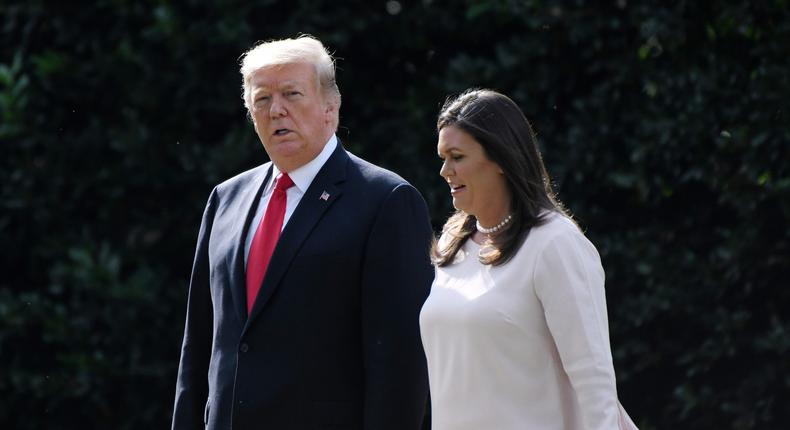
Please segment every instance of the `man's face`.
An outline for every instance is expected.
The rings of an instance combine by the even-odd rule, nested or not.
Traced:
[[[332,133],[335,104],[326,98],[320,90],[314,65],[306,63],[294,63],[264,68],[253,73],[250,81],[251,107],[251,115],[255,129],[267,153],[273,162],[281,171],[289,172],[309,162],[319,154]]]

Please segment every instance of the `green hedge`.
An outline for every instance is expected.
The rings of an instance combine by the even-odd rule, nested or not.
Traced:
[[[367,2],[307,1],[103,1],[80,4],[21,0],[0,6],[0,239],[3,276],[0,282],[0,418],[5,428],[26,429],[168,427],[171,412],[188,277],[200,214],[213,184],[266,160],[241,104],[237,57],[255,41],[311,32],[337,53],[343,103],[339,135],[348,149],[406,176],[426,195],[437,229],[451,210],[435,153],[434,119],[445,96],[472,86],[492,87],[513,96],[533,122],[560,196],[599,247],[606,271],[611,335],[621,400],[642,429],[780,429],[790,420],[790,375],[787,364],[790,351],[790,173],[790,5],[784,0],[756,2],[681,2],[670,6],[644,2],[476,1]]]

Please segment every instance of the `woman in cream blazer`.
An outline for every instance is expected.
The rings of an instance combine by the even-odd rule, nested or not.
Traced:
[[[431,253],[437,269],[431,292],[421,311],[420,322],[429,373],[433,430],[608,430],[634,427],[618,402],[608,329],[603,270],[597,250],[569,217],[554,195],[531,128],[518,106],[510,98],[490,90],[470,90],[445,103],[438,120],[438,153],[443,162],[440,174],[447,181],[456,211],[449,219]]]

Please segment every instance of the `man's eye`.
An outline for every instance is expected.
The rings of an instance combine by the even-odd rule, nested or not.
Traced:
[[[461,155],[453,155],[451,158],[456,161],[460,160],[465,156]]]
[[[290,96],[288,97],[300,95],[301,93],[297,91],[288,91],[287,93],[286,91],[286,96]]]

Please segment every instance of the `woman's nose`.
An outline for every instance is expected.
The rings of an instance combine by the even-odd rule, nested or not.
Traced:
[[[443,161],[439,172],[440,176],[446,179],[450,176],[451,172],[451,170],[449,166],[447,160]]]

